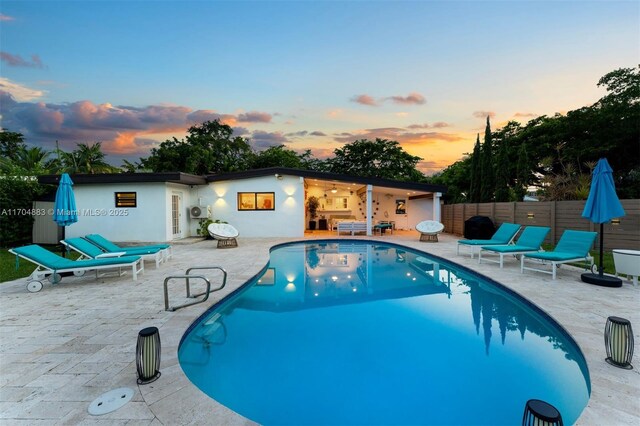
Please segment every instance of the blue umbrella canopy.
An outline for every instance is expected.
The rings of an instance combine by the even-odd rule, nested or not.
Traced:
[[[61,176],[59,185],[56,194],[54,209],[53,219],[59,226],[68,226],[78,221],[75,199],[72,186],[73,186],[73,182],[67,173],[65,173]]]
[[[612,175],[613,171],[605,157],[601,158],[598,162],[593,172],[590,192],[583,211],[582,217],[586,218],[595,223],[601,224],[609,221],[614,218],[623,217],[625,213],[616,193],[614,181]]]

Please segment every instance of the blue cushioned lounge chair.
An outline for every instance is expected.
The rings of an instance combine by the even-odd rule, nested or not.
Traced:
[[[163,260],[163,254],[161,249],[147,250],[132,250],[128,252],[123,250],[115,252],[107,252],[91,242],[82,238],[68,238],[60,242],[68,248],[81,254],[81,259],[91,259],[106,258],[135,255],[143,258],[143,260],[151,260],[155,261],[156,269]]]
[[[156,264],[172,257],[172,253],[171,246],[167,244],[163,244],[143,246],[120,247],[105,238],[99,234],[88,234],[84,238],[97,246],[107,253],[124,253],[124,255],[135,255],[144,256],[161,254],[157,257],[161,260],[156,260]]]
[[[144,266],[141,257],[137,256],[129,256],[82,260],[71,260],[57,255],[37,245],[29,245],[8,250],[12,253],[37,265],[37,267],[34,271],[28,278],[27,289],[31,292],[36,292],[41,290],[43,286],[40,281],[48,276],[51,283],[56,284],[61,280],[61,273],[68,272],[72,272],[78,276],[83,275],[86,271],[95,270],[97,275],[97,270],[130,267],[132,271],[133,280],[137,280],[137,274],[144,271]]]
[[[526,226],[516,241],[514,245],[502,245],[482,246],[478,255],[478,263],[482,263],[482,260],[499,263],[501,268],[503,268],[504,256],[507,255],[512,255],[516,256],[526,253],[532,253],[541,251],[541,246],[546,236],[550,231],[550,227]],[[495,253],[499,255],[499,261],[482,256],[483,251]]]
[[[471,248],[471,259],[474,255],[474,252],[478,252],[482,246],[497,245],[503,245],[510,244],[521,227],[521,225],[504,222],[489,240],[471,239],[473,240],[459,240],[457,247],[457,254],[459,254],[459,250],[461,245],[467,246]]]
[[[585,231],[565,230],[554,250],[550,252],[532,253],[523,254],[521,258],[521,271],[523,274],[525,269],[551,274],[554,281],[556,277],[556,270],[559,264],[571,262],[584,261],[590,266],[593,265],[593,258],[589,255],[589,250],[592,246],[598,233]],[[552,266],[551,272],[550,270],[528,267],[524,266],[525,259],[534,259],[545,263],[549,262]]]

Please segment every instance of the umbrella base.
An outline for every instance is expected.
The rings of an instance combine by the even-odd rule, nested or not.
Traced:
[[[586,283],[607,287],[622,287],[622,280],[616,277],[609,276],[590,273],[583,273],[581,276],[582,281]]]

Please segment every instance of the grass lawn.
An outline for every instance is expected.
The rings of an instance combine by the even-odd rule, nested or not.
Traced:
[[[37,266],[24,259],[20,258],[18,269],[16,269],[16,256],[8,252],[8,249],[0,249],[0,283],[17,279],[29,276]],[[42,246],[59,255],[60,255],[60,251],[59,246]],[[69,259],[75,259],[79,257],[78,253],[74,252],[66,255]]]

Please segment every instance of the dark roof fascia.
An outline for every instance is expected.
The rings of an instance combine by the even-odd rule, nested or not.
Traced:
[[[276,174],[298,176],[306,178],[310,178],[358,183],[363,185],[370,184],[374,186],[404,189],[421,191],[446,193],[447,189],[445,186],[413,182],[399,181],[380,178],[364,177],[316,171],[289,168],[274,167],[227,173],[206,176],[207,181],[213,182],[253,178]]]
[[[70,176],[75,185],[90,184],[107,184],[130,183],[157,183],[166,182],[187,185],[207,185],[206,177],[178,172],[163,172],[161,173],[122,173],[100,174],[74,174]],[[59,183],[60,175],[43,175],[38,177],[38,182],[42,184],[52,184],[56,185]]]

